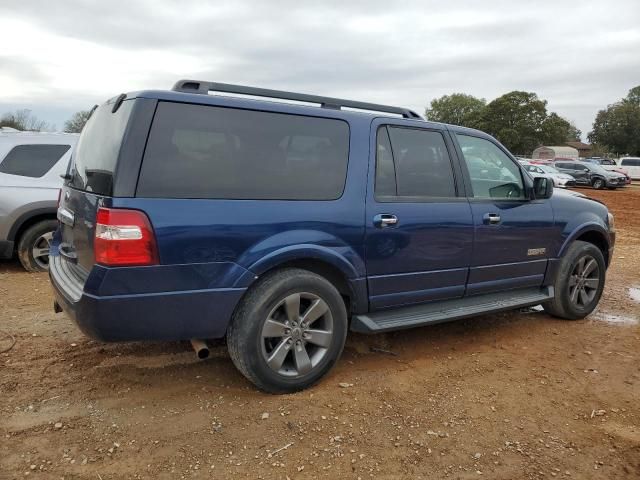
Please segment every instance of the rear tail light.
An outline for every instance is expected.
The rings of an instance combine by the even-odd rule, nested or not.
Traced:
[[[108,266],[131,266],[154,265],[159,263],[155,236],[147,216],[142,211],[121,209],[99,208],[97,214],[94,244],[94,253],[96,263]]]

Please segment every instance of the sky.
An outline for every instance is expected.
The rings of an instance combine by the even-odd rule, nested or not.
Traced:
[[[327,0],[322,2],[273,0],[269,1],[121,0],[95,1],[65,0],[0,0],[0,114],[20,108],[30,108],[34,115],[60,128],[75,111],[86,109],[120,93],[144,89],[170,89],[177,79],[189,78],[311,93],[409,107],[421,113],[434,97],[460,92],[491,100],[512,90],[532,91],[548,101],[548,107],[576,124],[586,138],[598,110],[624,97],[629,89],[640,84],[640,0],[560,0],[394,1]]]

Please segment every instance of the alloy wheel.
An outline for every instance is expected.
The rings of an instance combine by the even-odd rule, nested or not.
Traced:
[[[307,374],[323,360],[327,354],[332,343],[333,335],[333,318],[328,305],[324,300],[315,294],[303,292],[290,294],[280,301],[270,313],[263,325],[261,333],[261,342],[263,358],[271,369],[281,375],[291,377],[298,377]]]
[[[35,262],[39,268],[46,270],[49,266],[49,256],[50,246],[53,236],[53,232],[47,232],[36,239],[32,246],[31,250],[32,256]]]
[[[600,268],[595,258],[589,255],[585,255],[578,260],[569,278],[569,299],[572,304],[580,308],[584,309],[594,300],[600,284]]]

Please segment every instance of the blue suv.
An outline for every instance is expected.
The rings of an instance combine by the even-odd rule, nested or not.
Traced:
[[[225,338],[234,364],[255,385],[268,392],[291,392],[310,386],[328,372],[342,352],[348,330],[373,334],[539,304],[556,317],[579,320],[594,310],[600,298],[615,239],[613,218],[602,203],[558,190],[545,178],[531,178],[512,155],[491,136],[476,130],[423,121],[415,112],[401,108],[295,93],[183,79],[170,91],[145,91],[119,95],[96,109],[83,131],[65,177],[58,210],[59,227],[52,243],[50,266],[56,311],[65,310],[88,336],[104,341],[151,340],[189,340],[205,354],[206,339]]]

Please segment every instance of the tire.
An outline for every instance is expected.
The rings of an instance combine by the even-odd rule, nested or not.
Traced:
[[[601,297],[605,282],[606,268],[604,257],[600,249],[593,244],[581,241],[575,241],[570,246],[560,263],[554,284],[555,296],[552,300],[542,305],[545,311],[556,317],[569,320],[582,319],[591,313],[596,307]],[[583,285],[584,295],[581,291],[581,285]]]
[[[227,344],[231,359],[240,372],[260,389],[270,393],[289,393],[305,389],[318,381],[333,367],[343,350],[347,332],[347,314],[345,304],[340,294],[332,284],[317,274],[301,269],[288,268],[268,274],[247,293],[234,314],[227,333]],[[306,325],[303,318],[309,314],[312,321]],[[324,312],[314,320],[315,315]]]
[[[18,256],[21,263],[25,269],[30,272],[40,272],[48,270],[49,252],[49,247],[53,234],[57,228],[57,220],[45,220],[37,223],[28,228],[22,235],[18,243]]]
[[[605,188],[605,182],[603,179],[599,178],[595,178],[592,182],[592,187],[598,190]]]

